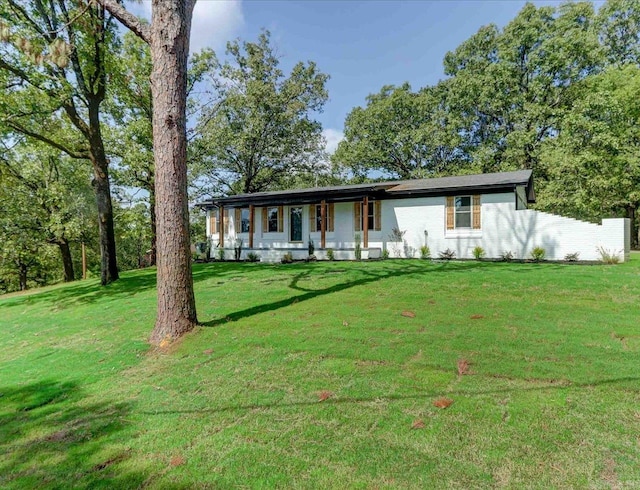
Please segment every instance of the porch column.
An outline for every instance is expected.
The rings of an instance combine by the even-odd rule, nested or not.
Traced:
[[[321,204],[321,242],[320,246],[323,250],[324,249],[326,244],[326,201],[322,199]]]
[[[219,209],[219,247],[222,248],[224,247],[224,225],[225,227],[224,218],[224,206],[220,204]]]
[[[254,205],[250,205],[249,208],[249,249],[253,249],[254,227]]]
[[[365,196],[363,200],[363,246],[365,249],[368,248],[368,202],[368,196]]]

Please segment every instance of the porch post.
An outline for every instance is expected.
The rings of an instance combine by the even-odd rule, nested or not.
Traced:
[[[363,200],[363,246],[365,249],[368,248],[368,202],[368,196],[365,196]]]
[[[321,204],[321,242],[320,246],[323,250],[324,249],[326,244],[326,201],[322,199]]]
[[[250,205],[249,208],[249,249],[253,249],[254,227],[254,205]]]
[[[219,247],[222,248],[224,247],[224,225],[225,227],[224,218],[224,206],[220,204],[219,209]]]

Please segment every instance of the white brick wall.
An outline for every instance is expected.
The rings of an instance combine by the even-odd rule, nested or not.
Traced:
[[[628,259],[629,250],[630,224],[629,219],[606,219],[599,225],[533,210],[516,210],[514,193],[482,194],[481,203],[481,230],[460,230],[446,231],[445,226],[445,197],[382,200],[382,231],[369,231],[369,248],[388,249],[392,257],[397,255],[420,257],[420,246],[428,245],[434,258],[438,258],[438,253],[447,249],[453,250],[458,258],[473,258],[472,249],[480,245],[485,250],[487,258],[498,258],[503,252],[511,251],[515,258],[529,258],[533,247],[545,248],[547,260],[562,260],[568,254],[579,253],[579,260],[599,260],[598,246],[619,255],[622,260]],[[261,233],[261,208],[256,208],[254,248],[264,261],[278,261],[286,251],[292,251],[295,258],[305,258],[309,236],[314,240],[317,258],[324,258],[325,254],[320,248],[320,232],[309,233],[308,206],[303,207],[303,242],[289,243],[289,208],[285,207],[283,233]],[[337,259],[353,258],[354,238],[353,203],[335,203],[335,231],[326,233],[326,248],[333,248]],[[396,227],[405,232],[405,244],[391,243],[390,236],[392,229]],[[236,236],[232,222],[229,236],[225,238],[225,248],[232,248]],[[243,246],[248,248],[248,234],[238,234],[244,241]],[[218,235],[210,237],[214,246],[219,240]],[[210,236],[209,223],[207,219],[207,232]],[[369,254],[364,250],[363,259]],[[271,250],[276,247],[285,250]],[[229,215],[232,221],[234,213]]]

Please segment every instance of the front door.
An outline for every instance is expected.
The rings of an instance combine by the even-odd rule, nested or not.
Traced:
[[[298,242],[302,241],[302,207],[290,207],[290,242]]]

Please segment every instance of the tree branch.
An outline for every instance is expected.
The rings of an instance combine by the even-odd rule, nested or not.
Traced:
[[[124,7],[117,2],[117,0],[93,0],[96,1],[104,7],[126,27],[148,44],[151,42],[151,36],[150,27],[144,23],[137,17],[131,13]]]
[[[24,135],[45,143],[61,151],[75,159],[88,159],[90,154],[86,151],[75,151],[58,142],[51,139],[43,135],[16,124],[12,121],[7,121],[6,124],[12,129]]]

